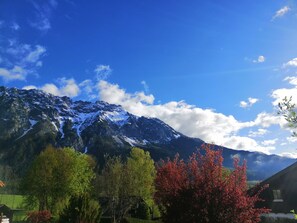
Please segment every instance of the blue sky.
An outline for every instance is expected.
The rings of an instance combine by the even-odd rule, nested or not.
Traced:
[[[297,96],[297,9],[296,0],[272,1],[268,0],[237,1],[184,1],[129,0],[125,1],[107,0],[85,1],[63,0],[33,1],[1,0],[0,5],[0,85],[27,89],[38,88],[59,96],[65,95],[77,100],[104,100],[108,102],[120,104],[131,113],[159,118],[185,134],[232,148],[278,154],[297,157],[296,139],[292,138],[284,120],[277,115],[276,105],[284,96]]]

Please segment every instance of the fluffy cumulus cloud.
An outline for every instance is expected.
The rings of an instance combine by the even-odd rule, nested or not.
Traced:
[[[100,81],[97,87],[98,87],[100,99],[110,103],[122,105],[124,109],[136,115],[141,116],[155,117],[160,119],[182,133],[188,136],[201,138],[207,142],[212,142],[220,145],[237,149],[259,151],[269,153],[275,149],[275,147],[271,145],[264,145],[260,144],[255,140],[249,137],[244,137],[239,135],[239,131],[245,128],[257,127],[266,128],[272,125],[280,125],[280,117],[269,113],[259,113],[255,120],[248,122],[240,122],[230,115],[228,116],[214,111],[210,109],[204,109],[191,105],[190,105],[183,101],[173,101],[163,104],[155,104],[153,95],[147,95],[143,92],[128,93],[116,84],[112,84],[106,81]],[[261,130],[260,130],[260,132],[266,132]]]
[[[267,128],[273,125],[278,125],[283,128],[284,127],[286,126],[286,122],[284,118],[281,116],[271,113],[270,113],[263,112],[259,113],[254,121],[253,120],[254,126],[260,126],[264,128]]]
[[[253,63],[261,63],[265,62],[266,58],[262,55],[258,56],[259,57],[255,60],[253,60]]]
[[[240,102],[239,106],[243,108],[246,108],[251,107],[260,100],[256,98],[253,98],[249,97],[247,101],[240,101]]]
[[[289,67],[297,67],[297,58],[293,58],[293,59],[283,64],[283,67],[286,67],[284,68]]]
[[[296,76],[285,77],[284,81],[288,82],[290,85],[290,87],[276,89],[272,91],[271,96],[274,100],[272,105],[277,106],[279,102],[283,102],[281,101],[286,97],[290,98],[291,96],[292,98],[292,103],[297,104],[297,96],[296,98],[297,92],[297,76]]]
[[[19,66],[15,66],[10,69],[0,67],[0,77],[2,77],[5,82],[9,82],[15,80],[25,80],[26,76],[27,76],[28,72],[27,70]]]
[[[275,12],[274,16],[273,16],[272,20],[276,20],[274,19],[279,18],[283,16],[288,13],[291,9],[287,6],[285,6]]]
[[[74,79],[59,78],[57,82],[59,83],[58,87],[57,85],[52,83],[48,83],[40,87],[32,86],[34,85],[24,86],[23,89],[40,89],[48,93],[58,96],[63,96],[74,97],[78,96],[80,92],[80,88],[79,87],[76,83]]]

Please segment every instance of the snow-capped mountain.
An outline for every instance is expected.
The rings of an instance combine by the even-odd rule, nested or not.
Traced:
[[[26,168],[34,157],[47,145],[50,144],[60,147],[70,146],[82,152],[91,154],[96,157],[99,163],[103,161],[105,154],[126,156],[132,146],[137,146],[145,149],[149,151],[154,159],[157,160],[161,158],[172,157],[178,152],[183,158],[187,158],[191,154],[205,142],[199,139],[190,138],[178,132],[160,120],[155,118],[139,117],[129,113],[120,106],[111,104],[101,101],[94,102],[80,101],[74,101],[67,97],[57,97],[39,90],[22,90],[14,88],[10,88],[0,87],[0,165],[7,165],[15,169],[21,174]],[[249,173],[254,178],[263,178],[294,162],[295,160],[277,156],[268,156],[264,154],[222,148],[225,160],[224,165],[231,168],[233,156],[237,156],[248,161]],[[214,145],[215,150],[220,148]]]
[[[91,133],[103,136],[110,136],[116,140],[119,144],[127,143],[132,146],[143,145],[154,143],[166,144],[182,135],[160,120],[151,118],[138,117],[123,110],[121,106],[109,104],[102,101],[93,102],[79,101],[73,101],[67,97],[57,97],[39,90],[19,90],[15,88],[10,88],[0,87],[0,101],[1,105],[0,112],[0,126],[5,127],[5,133],[0,135],[0,139],[12,138],[18,140],[30,134],[33,130],[44,123],[47,123],[47,128],[42,130],[54,134],[57,142],[63,145],[70,137],[73,145],[76,149],[80,150],[84,147],[88,147],[90,143],[90,137],[86,136]]]

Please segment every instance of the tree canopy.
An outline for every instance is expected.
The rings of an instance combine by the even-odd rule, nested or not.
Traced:
[[[148,205],[152,205],[153,201],[154,185],[154,181],[156,172],[154,162],[151,158],[149,152],[146,152],[138,148],[132,148],[130,155],[126,162],[123,162],[120,157],[108,158],[102,174],[103,178],[102,180],[103,186],[103,195],[109,198],[109,210],[113,216],[115,222],[120,222],[127,212],[129,210],[138,203],[145,201]]]
[[[94,164],[92,160],[89,156],[80,153],[71,148],[56,149],[50,146],[40,153],[40,154],[33,162],[26,175],[23,182],[23,190],[28,195],[27,200],[30,204],[37,200],[39,210],[45,210],[56,211],[57,206],[61,203],[65,202],[72,195],[78,195],[90,191],[91,181],[94,177],[94,173],[93,170]]]
[[[292,104],[292,97],[288,98],[289,97],[286,97],[282,100],[283,101],[278,104],[279,108],[278,114],[279,114],[283,115],[287,122],[288,122],[288,126],[293,130],[297,128],[297,117],[296,106],[293,102]],[[294,130],[293,135],[293,136],[297,137],[297,134]]]
[[[181,160],[177,155],[173,161],[168,160],[161,163],[157,170],[157,174],[155,182],[156,187],[155,200],[162,212],[164,222],[179,223],[177,222],[192,223],[255,223],[260,221],[260,214],[268,211],[267,209],[259,208],[255,208],[255,203],[260,200],[257,194],[251,197],[247,193],[246,168],[245,162],[241,167],[239,161],[235,158],[234,165],[234,170],[227,174],[224,170],[222,163],[223,159],[221,151],[214,151],[208,146],[204,146],[203,151],[205,155],[200,152],[194,154],[190,157],[188,162]]]

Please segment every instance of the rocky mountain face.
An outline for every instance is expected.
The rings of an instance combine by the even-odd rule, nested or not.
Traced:
[[[12,88],[0,87],[0,165],[10,167],[18,174],[23,174],[34,157],[49,144],[59,147],[71,146],[81,152],[90,154],[97,158],[99,163],[103,163],[105,154],[126,156],[133,145],[149,151],[155,160],[162,158],[172,157],[178,152],[185,159],[204,143],[202,140],[188,137],[176,131],[159,119],[136,116],[125,111],[121,106],[109,104],[102,101],[93,102],[79,101],[73,101],[67,97],[57,97],[39,90],[23,90]],[[232,167],[233,157],[237,156],[248,161],[249,179],[263,179],[268,176],[294,162],[295,160],[274,155],[269,156],[265,154],[234,150],[213,145],[215,149],[222,149],[225,167]]]

